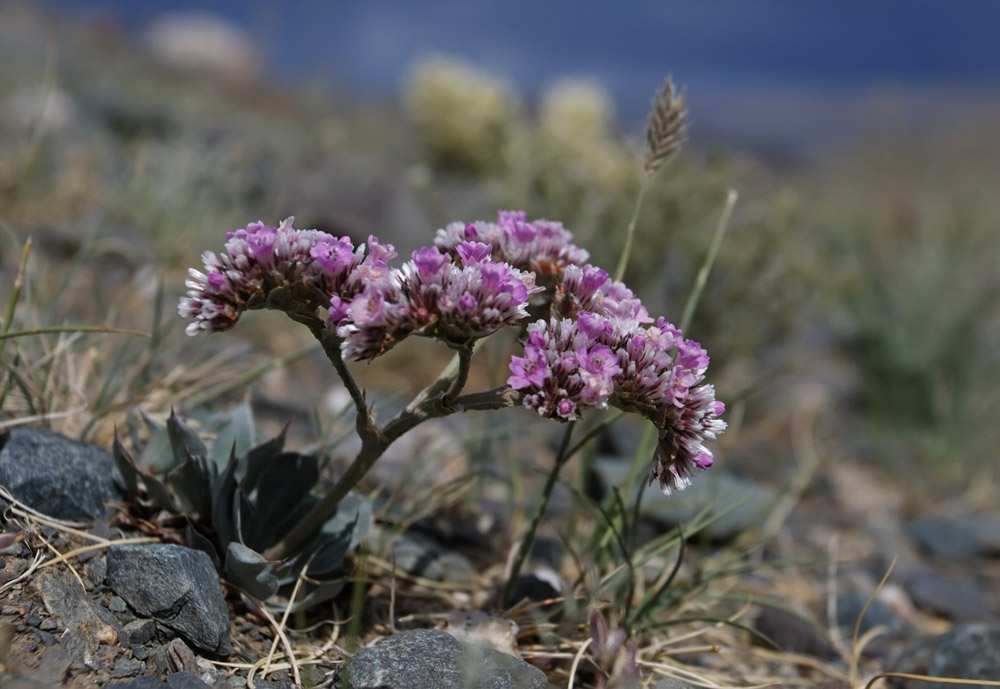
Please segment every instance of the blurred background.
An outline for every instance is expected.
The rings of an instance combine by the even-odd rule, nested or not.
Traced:
[[[638,222],[638,247],[625,279],[654,312],[678,320],[730,188],[741,197],[690,335],[712,353],[710,377],[729,406],[731,427],[719,451],[733,472],[780,485],[803,459],[790,433],[805,414],[827,467],[848,460],[906,486],[905,512],[931,498],[988,504],[998,467],[1000,355],[1000,204],[995,190],[1000,174],[1000,51],[995,50],[1000,4],[983,0],[812,3],[726,0],[547,3],[241,1],[146,3],[123,0],[0,3],[0,211],[4,224],[2,285],[13,285],[24,238],[33,237],[30,324],[84,322],[155,329],[164,343],[157,366],[135,353],[135,366],[109,366],[97,345],[89,375],[104,382],[97,400],[77,381],[60,405],[39,392],[36,415],[84,405],[86,422],[65,413],[57,423],[99,439],[116,411],[137,400],[175,401],[196,386],[190,370],[170,372],[181,361],[210,361],[197,375],[218,384],[233,359],[211,359],[230,344],[184,340],[174,306],[187,268],[207,249],[221,249],[223,233],[259,218],[272,223],[294,213],[298,225],[364,239],[370,232],[396,244],[404,257],[450,220],[492,219],[498,208],[526,208],[530,217],[561,219],[600,265],[614,266],[640,181],[644,123],[649,103],[667,75],[688,95],[689,145],[655,178]],[[295,384],[271,374],[254,393],[265,402],[309,416],[331,392],[309,376]],[[300,334],[255,314],[236,332],[256,356],[284,355],[304,345]],[[386,365],[419,381],[424,367],[396,354]]]

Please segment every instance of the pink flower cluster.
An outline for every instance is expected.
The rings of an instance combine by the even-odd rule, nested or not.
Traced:
[[[496,223],[453,223],[437,233],[434,246],[421,248],[399,269],[388,264],[397,255],[393,247],[372,237],[356,248],[348,237],[337,238],[321,231],[293,229],[291,217],[275,228],[258,222],[229,234],[222,254],[203,253],[204,272],[191,269],[187,296],[180,300],[179,313],[190,320],[188,335],[230,329],[246,309],[265,308],[283,310],[303,321],[323,324],[339,338],[343,356],[371,360],[411,334],[438,338],[453,347],[462,347],[527,318],[529,299],[539,291],[547,294],[535,306],[550,306],[551,315],[528,326],[523,355],[511,358],[508,385],[523,392],[523,404],[543,416],[565,421],[580,417],[582,408],[614,406],[646,416],[660,431],[651,475],[666,493],[686,487],[695,471],[712,466],[712,454],[703,444],[725,431],[724,404],[716,401],[714,387],[702,384],[709,361],[706,351],[661,317],[655,323],[633,292],[599,268],[585,264],[587,253],[572,243],[572,236],[560,223],[543,220],[527,221],[524,211],[500,212]]]
[[[348,237],[337,238],[317,230],[294,230],[291,217],[275,228],[258,222],[229,234],[222,254],[203,253],[204,273],[191,268],[187,296],[180,300],[179,313],[194,320],[185,328],[188,335],[230,329],[246,309],[269,307],[309,316],[324,310],[324,318],[336,328],[344,355],[362,360],[376,357],[410,334],[437,337],[454,346],[463,346],[527,317],[528,296],[543,289],[535,286],[534,275],[491,258],[492,246],[479,242],[462,241],[449,255],[435,247],[425,247],[413,253],[412,260],[396,270],[387,263],[397,255],[393,247],[370,236],[365,246],[355,248]]]
[[[374,358],[410,333],[438,338],[453,346],[465,346],[506,326],[513,325],[527,317],[528,296],[542,290],[535,286],[533,273],[516,269],[503,262],[490,260],[491,246],[478,242],[463,242],[456,247],[456,256],[442,253],[437,247],[425,247],[412,253],[412,259],[383,281],[373,281],[349,302],[333,295],[329,319],[338,324],[337,334],[344,339],[343,349],[345,356],[361,359]]]
[[[348,237],[337,238],[318,230],[299,230],[292,227],[295,218],[288,218],[275,227],[256,222],[234,232],[227,233],[227,241],[220,256],[208,250],[202,256],[204,272],[191,268],[186,285],[190,291],[180,301],[179,312],[182,317],[194,319],[186,328],[187,335],[230,329],[246,310],[264,308],[310,312],[327,305],[332,294],[349,300],[367,285],[384,277],[389,271],[386,261],[396,255],[391,246],[379,244],[375,237],[369,238],[367,245],[355,248]]]
[[[659,429],[659,440],[654,459],[651,480],[658,480],[665,493],[688,486],[694,472],[713,465],[712,453],[703,444],[725,431],[724,404],[715,400],[714,386],[701,384],[710,359],[697,342],[684,339],[680,331],[662,317],[654,324],[639,300],[622,283],[609,280],[605,271],[591,266],[569,266],[556,290],[552,308],[562,315],[530,324],[523,356],[512,357],[508,385],[524,392],[524,405],[545,417],[565,420],[579,417],[582,407],[605,407],[610,403],[624,410],[645,416]]]
[[[505,262],[518,269],[534,272],[539,282],[547,285],[560,278],[566,266],[584,264],[589,256],[585,250],[572,243],[572,235],[561,223],[542,219],[527,221],[525,211],[499,211],[497,223],[478,221],[470,223],[455,222],[438,231],[434,243],[445,250],[454,253],[462,242],[475,241],[492,245],[494,259]]]

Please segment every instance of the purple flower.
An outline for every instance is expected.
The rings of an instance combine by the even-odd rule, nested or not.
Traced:
[[[517,390],[529,387],[541,387],[550,373],[544,358],[537,348],[529,345],[525,347],[525,357],[513,357],[509,366],[512,374],[507,380],[507,384]]]
[[[245,239],[250,249],[250,253],[254,259],[263,263],[270,263],[273,259],[273,251],[278,235],[277,228],[265,225],[259,221],[247,225]]]
[[[413,262],[417,267],[421,274],[425,276],[430,276],[438,273],[447,261],[447,256],[441,253],[437,247],[429,246],[431,247],[425,247],[413,252],[412,257]]]
[[[351,265],[354,259],[354,248],[348,237],[337,239],[331,239],[321,238],[310,248],[309,253],[327,274],[335,275]]]
[[[480,263],[489,257],[492,249],[490,245],[481,242],[473,241],[467,241],[457,245],[456,250],[465,265]]]

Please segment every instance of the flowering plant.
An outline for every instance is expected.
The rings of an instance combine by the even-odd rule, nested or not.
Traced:
[[[586,263],[588,255],[559,222],[527,219],[523,211],[500,212],[496,222],[454,223],[438,231],[434,244],[413,252],[411,260],[394,269],[389,262],[397,256],[393,247],[372,237],[362,246],[320,231],[294,229],[292,217],[273,227],[257,222],[229,234],[222,254],[204,253],[204,272],[191,269],[187,296],[181,299],[178,312],[189,319],[188,335],[230,329],[247,309],[273,308],[308,326],[320,343],[354,400],[362,448],[352,465],[328,495],[266,556],[277,560],[308,538],[395,439],[426,419],[465,410],[496,409],[520,404],[558,422],[576,421],[587,407],[606,408],[610,405],[645,416],[659,431],[650,477],[666,494],[689,485],[693,474],[712,465],[712,454],[704,442],[715,439],[726,427],[713,386],[702,383],[710,360],[703,348],[662,317],[654,321],[632,290],[602,269]],[[380,426],[344,360],[373,360],[410,335],[436,338],[457,352],[456,362],[391,421]],[[463,396],[475,343],[505,327],[521,328],[523,352],[511,358],[506,386]],[[529,313],[544,314],[529,324]]]

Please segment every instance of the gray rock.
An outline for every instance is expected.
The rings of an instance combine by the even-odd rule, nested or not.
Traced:
[[[95,621],[101,620],[101,613],[107,615],[106,611],[98,612],[98,607],[93,604],[70,573],[52,568],[39,573],[34,583],[40,594],[45,607],[58,626],[67,631],[62,636],[62,644],[74,660],[83,663],[87,655],[95,654],[100,644],[97,635],[98,629]]]
[[[977,624],[954,628],[944,635],[931,659],[929,667],[930,674],[934,676],[968,679],[984,679],[995,680],[1000,679],[1000,625]],[[932,689],[945,689],[943,684],[938,687],[930,685]]]
[[[694,477],[688,488],[665,497],[657,487],[642,487],[646,491],[641,506],[642,517],[669,527],[686,524],[708,507],[719,516],[701,532],[716,541],[726,541],[763,524],[777,498],[775,490],[754,481],[732,475],[717,468]],[[598,483],[597,494],[601,494],[623,483],[631,466],[631,459],[603,456],[593,463],[594,479]],[[626,499],[633,499],[630,493]]]
[[[776,644],[781,651],[796,653],[829,659],[836,657],[836,653],[827,640],[820,635],[814,626],[801,617],[774,608],[764,607],[754,624],[756,630]],[[764,640],[755,639],[755,642]]]
[[[107,584],[139,614],[157,620],[175,631],[201,650],[220,655],[227,655],[231,650],[228,610],[220,589],[217,574],[208,555],[203,552],[171,544],[113,546],[107,553]]]
[[[144,669],[144,665],[141,661],[125,656],[121,656],[115,662],[113,668],[113,676],[117,679],[136,676]]]
[[[917,568],[910,572],[903,585],[916,605],[925,610],[959,622],[993,621],[997,615],[991,612],[990,605],[975,576],[967,574],[956,576],[946,576],[924,568]]]
[[[697,689],[695,685],[673,678],[659,680],[651,686],[651,689]]]
[[[858,618],[871,595],[863,592],[837,592],[836,602],[837,625],[842,628],[853,630]],[[886,627],[892,630],[899,629],[905,625],[904,621],[885,603],[880,598],[875,598],[865,611],[858,631],[862,634],[877,626]]]
[[[900,672],[923,673],[937,677],[979,680],[1000,680],[1000,624],[973,624],[957,626],[935,638],[926,640],[918,644],[918,652],[909,652],[902,655],[898,667]],[[957,685],[941,682],[931,683],[911,681],[904,681],[899,684],[906,689],[949,689]]]
[[[156,625],[154,621],[149,619],[143,619],[139,620],[135,620],[125,625],[119,635],[119,639],[122,645],[127,647],[140,646],[148,643],[153,639],[156,629]]]
[[[984,515],[961,515],[952,517],[942,516],[923,516],[910,521],[907,526],[908,533],[918,545],[931,556],[943,559],[968,559],[1000,554],[1000,519]]]
[[[167,689],[167,684],[161,680],[150,676],[141,676],[128,681],[112,683],[107,686],[119,689]]]
[[[209,689],[209,686],[199,678],[186,672],[176,672],[166,676],[166,683],[170,689]]]
[[[546,677],[541,670],[519,659],[498,651],[460,642],[449,634],[439,630],[412,630],[394,635],[375,647],[362,649],[337,674],[338,689],[542,689],[547,686]]]
[[[123,495],[115,480],[118,474],[113,458],[108,451],[98,446],[80,442],[47,430],[27,427],[19,427],[0,437],[0,485],[4,485],[14,497],[35,509],[55,518],[74,520],[91,520],[105,518],[113,512],[106,504],[122,500]]]
[[[447,550],[433,539],[418,532],[403,533],[396,541],[393,550],[396,565],[405,571],[431,580],[461,583],[471,581],[474,573],[471,565],[464,556]]]

